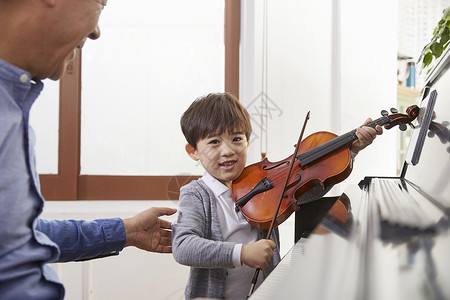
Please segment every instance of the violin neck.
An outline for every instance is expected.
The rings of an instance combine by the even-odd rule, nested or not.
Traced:
[[[357,140],[356,129],[353,130],[335,138],[317,146],[298,155],[297,156],[301,166],[303,167],[316,161],[328,155],[341,148],[348,146],[356,140]],[[390,120],[386,115],[373,121],[363,125],[369,127],[374,128],[378,125],[381,126],[390,122]]]

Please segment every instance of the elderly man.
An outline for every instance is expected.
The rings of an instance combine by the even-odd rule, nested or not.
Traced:
[[[100,35],[98,20],[101,12],[106,4],[106,0],[0,0],[0,299],[62,299],[64,295],[64,288],[51,268],[46,264],[50,262],[84,260],[116,254],[126,246],[133,246],[149,251],[171,253],[171,239],[170,222],[160,219],[160,216],[173,214],[177,210],[168,208],[151,208],[131,218],[125,219],[116,218],[91,221],[48,221],[39,218],[44,201],[40,192],[38,178],[34,162],[33,135],[29,131],[29,110],[44,86],[41,80],[47,78],[58,80],[63,74],[68,63],[74,58],[76,49],[81,48],[87,39],[97,39]]]

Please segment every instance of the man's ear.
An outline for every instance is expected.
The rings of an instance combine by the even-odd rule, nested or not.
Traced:
[[[199,156],[197,151],[193,146],[188,143],[187,145],[186,143],[185,149],[188,154],[193,160],[197,161],[199,160]]]

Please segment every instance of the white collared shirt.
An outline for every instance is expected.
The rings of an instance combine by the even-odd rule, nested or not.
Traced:
[[[255,270],[246,266],[241,264],[241,250],[243,244],[249,244],[257,241],[258,237],[258,229],[250,225],[240,211],[236,212],[230,189],[207,172],[205,172],[202,179],[213,192],[217,199],[217,213],[224,241],[236,243],[233,252],[233,264],[236,268],[232,269],[228,269],[228,274],[225,286],[225,291],[226,299],[245,299],[249,291],[251,283]],[[260,276],[258,281],[262,280],[262,276]],[[248,286],[242,282],[248,282]]]

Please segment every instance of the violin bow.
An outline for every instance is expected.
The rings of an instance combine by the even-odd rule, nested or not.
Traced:
[[[288,174],[287,174],[283,189],[282,190],[278,204],[270,225],[267,235],[266,239],[270,239],[271,234],[273,230],[278,213],[282,202],[284,193],[288,183],[296,157],[306,126],[308,119],[309,121],[310,115],[310,111],[308,111],[307,115],[306,115],[302,130],[297,143],[296,146],[294,154],[292,158]],[[251,296],[254,291],[259,274],[260,270],[259,268],[255,270],[255,273],[252,280],[251,285],[250,291],[247,297],[247,298]]]

